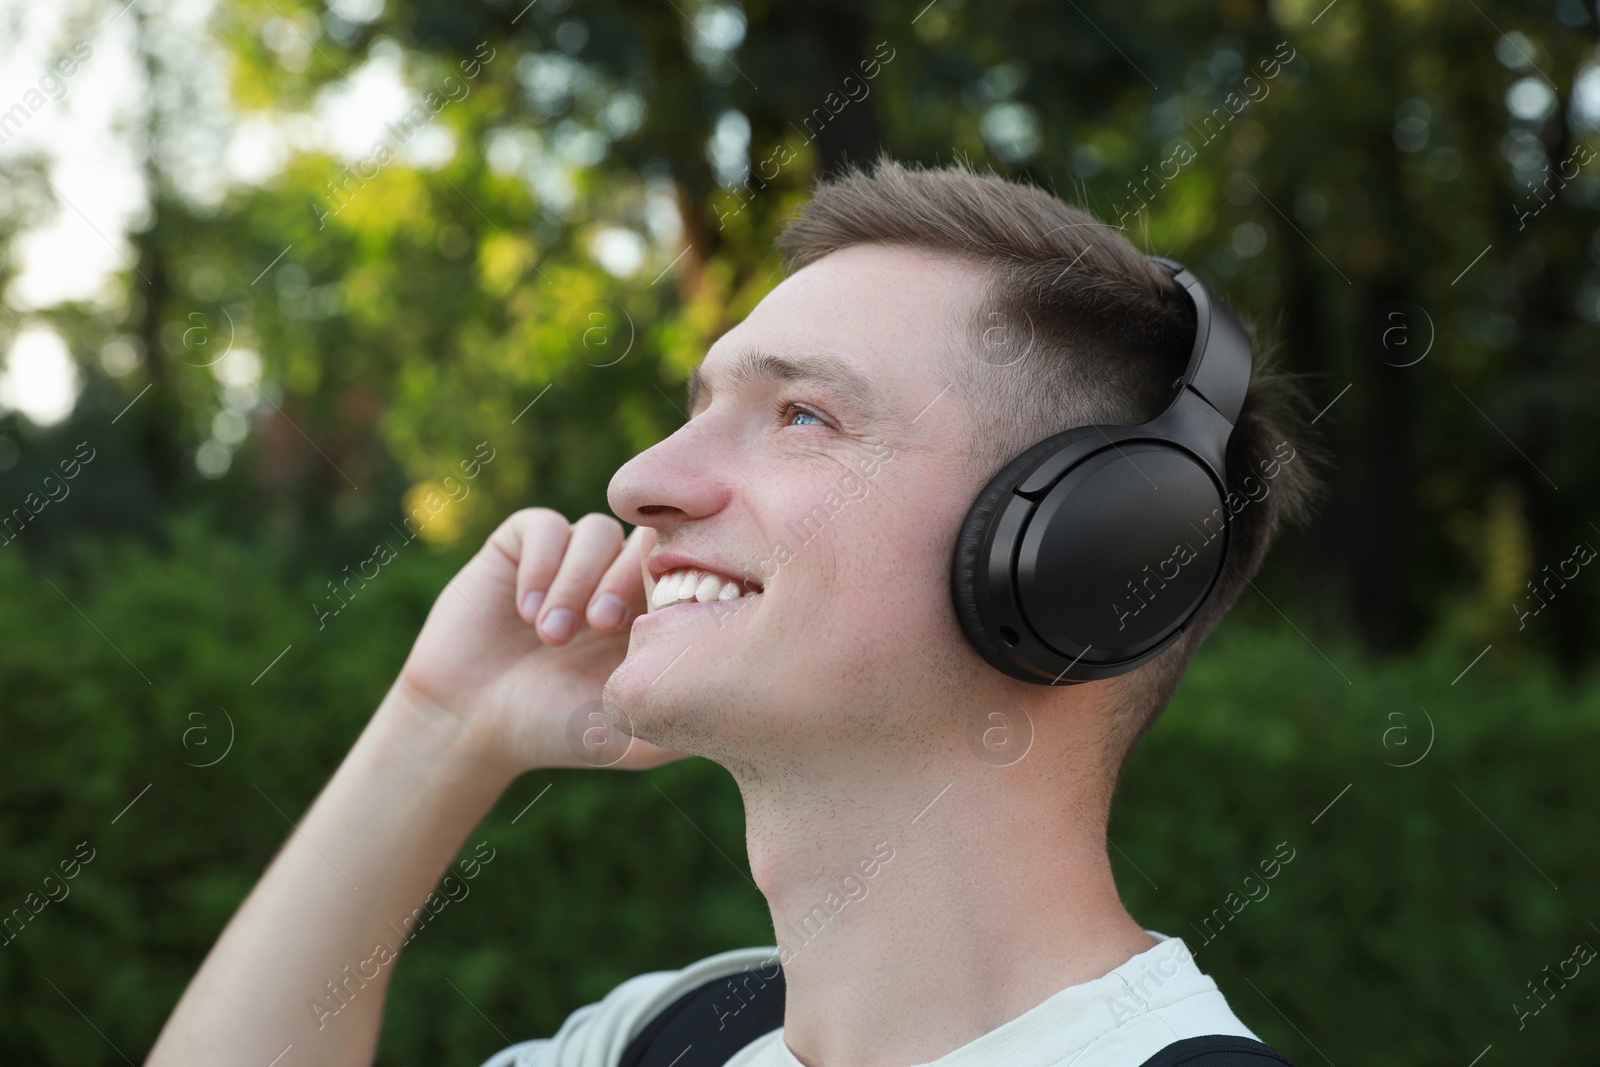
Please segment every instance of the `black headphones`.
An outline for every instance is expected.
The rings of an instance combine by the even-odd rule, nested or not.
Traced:
[[[1230,535],[1224,455],[1251,378],[1252,355],[1249,337],[1231,311],[1185,266],[1167,258],[1153,257],[1189,296],[1196,311],[1196,339],[1176,397],[1157,418],[1138,426],[1078,426],[1035,444],[1002,468],[977,497],[961,527],[952,564],[951,589],[962,630],[987,662],[1011,677],[1043,685],[1101,680],[1129,672],[1159,655],[1180,636],[1212,595],[1229,553]]]

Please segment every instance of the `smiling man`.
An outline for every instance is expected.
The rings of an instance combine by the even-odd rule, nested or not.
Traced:
[[[399,677],[353,750],[218,941],[166,1026],[149,1063],[267,1063],[370,1064],[400,918],[414,913],[509,783],[527,769],[582,765],[642,769],[693,754],[726,767],[744,796],[750,869],[772,912],[776,942],[637,977],[571,1015],[556,1035],[504,1050],[489,1064],[537,1067],[905,1067],[1284,1063],[1239,1021],[1181,940],[1143,929],[1120,903],[1104,838],[1112,794],[1129,751],[1171,698],[1190,658],[1258,568],[1279,520],[1302,513],[1312,485],[1282,384],[1250,367],[1248,344],[1186,271],[1140,254],[1118,231],[1036,189],[958,168],[919,171],[886,162],[827,182],[780,239],[792,273],[709,351],[690,381],[688,422],[617,471],[608,495],[617,519],[529,509],[510,516],[439,597]],[[1064,522],[1124,550],[1117,564],[1063,567],[1077,549],[1016,532],[1015,550],[997,551],[1013,508],[1035,508],[1030,529]],[[1188,483],[1176,464],[1212,470],[1180,545],[1151,537]],[[1180,450],[1148,443],[1161,427],[1203,442]],[[1116,491],[1083,490],[1043,517],[1072,478]],[[1053,637],[1072,612],[1095,640]],[[1115,429],[1160,418],[1150,433],[1125,437]],[[1055,482],[1029,487],[1060,456]],[[1016,577],[988,577],[1027,558]]]

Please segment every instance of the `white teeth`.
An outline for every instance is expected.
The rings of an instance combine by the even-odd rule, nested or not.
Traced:
[[[735,599],[747,595],[754,595],[755,590],[747,590],[740,583],[717,574],[696,569],[684,569],[663,574],[656,582],[649,599],[652,610],[686,602],[703,603]]]
[[[700,579],[700,572],[692,569],[680,575],[679,580],[675,588],[675,595],[678,600],[691,598]]]

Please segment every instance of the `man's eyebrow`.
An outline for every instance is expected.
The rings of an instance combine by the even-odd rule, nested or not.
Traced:
[[[761,381],[800,381],[816,383],[833,391],[848,403],[868,414],[877,409],[877,393],[865,377],[838,357],[812,354],[782,356],[756,349],[739,352],[725,373],[730,386],[739,387]],[[692,414],[701,395],[711,389],[698,365],[688,380],[688,410]]]

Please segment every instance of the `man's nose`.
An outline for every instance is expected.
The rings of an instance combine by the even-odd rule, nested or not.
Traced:
[[[614,513],[627,523],[665,530],[681,522],[716,515],[731,499],[731,476],[735,476],[725,445],[720,452],[703,427],[688,422],[669,437],[627,461],[614,475],[608,487],[608,501]]]

